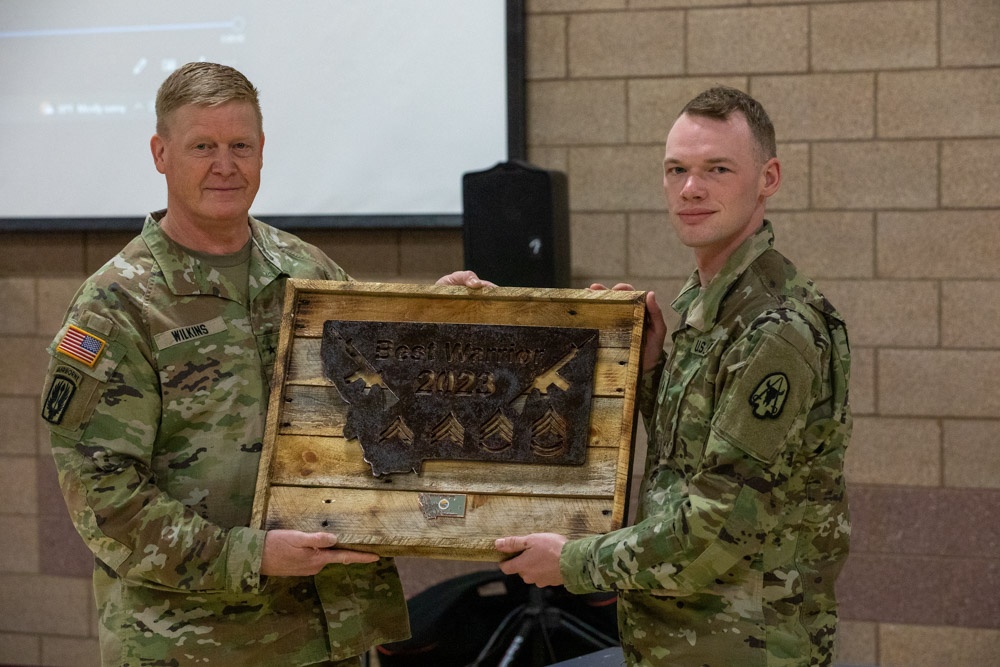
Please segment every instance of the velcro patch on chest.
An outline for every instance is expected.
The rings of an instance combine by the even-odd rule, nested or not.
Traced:
[[[223,318],[220,316],[204,322],[175,328],[155,335],[154,340],[158,348],[162,350],[178,344],[205,337],[226,330],[227,326]]]
[[[694,340],[691,349],[694,354],[703,357],[709,354],[718,341],[718,339],[710,336],[702,336]]]

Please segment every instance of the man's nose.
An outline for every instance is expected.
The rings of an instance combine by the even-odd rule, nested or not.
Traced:
[[[213,171],[222,174],[229,174],[235,171],[235,165],[236,163],[232,155],[227,150],[220,150],[216,155],[213,161]]]
[[[696,175],[690,173],[686,175],[681,191],[682,197],[690,199],[696,199],[704,196],[704,187],[700,178]]]

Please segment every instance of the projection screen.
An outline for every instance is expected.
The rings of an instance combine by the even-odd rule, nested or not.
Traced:
[[[0,230],[91,229],[138,228],[145,213],[165,206],[165,182],[153,166],[148,143],[155,126],[155,90],[169,72],[187,61],[206,60],[229,64],[244,72],[260,90],[266,140],[262,186],[251,213],[280,227],[461,226],[461,175],[523,156],[523,0],[298,0],[286,3],[261,0],[172,0],[168,2],[23,0],[0,2]]]

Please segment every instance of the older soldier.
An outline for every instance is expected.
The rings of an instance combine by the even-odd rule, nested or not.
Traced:
[[[61,486],[74,524],[96,557],[94,577],[103,665],[110,667],[197,664],[226,665],[358,665],[369,646],[408,637],[406,605],[393,561],[338,548],[331,534],[257,530],[249,526],[286,278],[346,280],[346,273],[318,249],[248,216],[259,185],[264,139],[257,89],[236,69],[209,63],[193,63],[178,69],[163,82],[156,99],[157,129],[150,143],[155,166],[167,181],[167,208],[149,215],[140,234],[81,287],[53,344],[43,406]]]
[[[836,621],[835,580],[848,553],[849,523],[842,468],[852,422],[848,405],[849,347],[844,321],[819,291],[773,248],[772,226],[764,217],[765,203],[782,181],[772,125],[761,105],[741,91],[715,87],[688,103],[668,134],[662,173],[668,216],[681,242],[693,249],[697,269],[673,304],[681,318],[668,359],[663,353],[666,327],[653,294],[647,299],[650,313],[640,404],[650,441],[636,524],[616,532],[568,542],[564,536],[545,534],[501,538],[496,548],[517,555],[501,567],[539,585],[564,584],[570,591],[619,590],[619,621],[625,657],[631,666],[796,666],[832,664]]]

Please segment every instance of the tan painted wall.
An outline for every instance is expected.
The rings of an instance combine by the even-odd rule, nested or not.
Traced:
[[[569,174],[573,283],[626,279],[669,300],[692,268],[688,252],[675,242],[662,214],[660,164],[664,134],[682,102],[717,81],[746,89],[766,104],[776,125],[786,181],[770,205],[779,247],[819,283],[848,319],[855,354],[852,392],[857,424],[847,464],[856,527],[853,552],[842,581],[843,619],[840,664],[967,667],[992,664],[1000,650],[1000,342],[1000,0],[898,0],[835,2],[792,0],[527,0],[529,161]],[[128,233],[6,234],[0,234],[0,592],[0,663],[84,666],[96,663],[95,623],[84,549],[69,533],[37,409],[47,346],[78,283],[124,244]],[[358,278],[425,282],[462,265],[461,236],[455,231],[348,231],[305,233]],[[410,563],[404,572],[448,576],[449,569]]]

